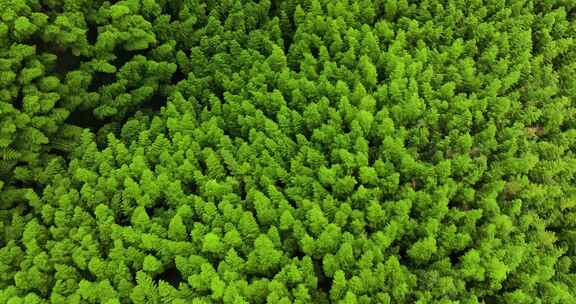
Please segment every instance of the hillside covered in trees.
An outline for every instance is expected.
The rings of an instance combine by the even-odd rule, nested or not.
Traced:
[[[576,0],[165,0],[0,0],[0,304],[150,303],[277,303],[556,304],[576,303]]]

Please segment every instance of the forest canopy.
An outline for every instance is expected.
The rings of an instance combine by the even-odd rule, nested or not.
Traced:
[[[576,0],[143,0],[0,0],[0,304],[148,303],[323,303],[556,304],[576,303]]]

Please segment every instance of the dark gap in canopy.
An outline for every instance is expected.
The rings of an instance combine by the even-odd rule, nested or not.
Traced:
[[[172,286],[176,288],[180,285],[180,283],[184,281],[184,279],[180,272],[178,270],[175,265],[169,265],[163,272],[157,275],[154,279],[157,284],[160,281],[164,281],[168,283]]]
[[[110,119],[98,119],[94,114],[92,109],[87,109],[83,110],[77,110],[73,111],[65,121],[65,124],[77,126],[83,128],[87,128],[91,130],[95,135],[98,131],[98,130],[107,124],[110,123]]]
[[[98,30],[97,25],[93,24],[88,24],[88,28],[86,32],[86,37],[89,44],[93,45],[96,43],[98,36]]]

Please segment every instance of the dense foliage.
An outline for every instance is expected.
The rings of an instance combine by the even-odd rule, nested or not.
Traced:
[[[420,303],[576,303],[576,0],[209,0],[0,0],[0,303]]]

